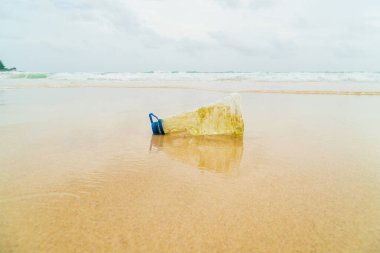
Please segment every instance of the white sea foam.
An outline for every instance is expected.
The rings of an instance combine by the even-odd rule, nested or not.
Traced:
[[[13,72],[0,72],[0,89],[35,88],[47,87],[51,88],[72,87],[107,87],[130,88],[163,88],[196,89],[220,91],[232,92],[279,93],[306,94],[339,94],[380,95],[380,72],[290,72],[286,73],[272,72],[248,72],[244,73],[230,72],[211,73],[195,72],[162,72],[158,71],[135,73],[100,73],[80,72],[70,73],[66,72],[52,73],[11,71]]]
[[[217,72],[213,73],[195,72],[162,72],[158,71],[134,73],[103,73],[81,72],[68,73],[68,72],[47,73],[41,72],[21,72],[13,71],[11,72],[4,72],[0,73],[0,79],[44,79],[64,81],[151,81],[189,81],[194,80],[232,82],[246,81],[259,82],[380,82],[380,72],[280,72],[246,72],[242,73],[234,72]]]

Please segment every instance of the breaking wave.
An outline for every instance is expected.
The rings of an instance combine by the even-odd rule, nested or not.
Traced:
[[[248,73],[226,72],[217,72],[209,73],[191,71],[187,72],[180,72],[176,71],[168,72],[163,72],[155,71],[136,73],[100,73],[78,72],[74,73],[62,72],[58,73],[28,72],[10,71],[12,72],[0,72],[0,90],[27,88],[84,88],[88,87],[107,88],[172,89],[194,89],[207,91],[253,93],[296,94],[350,95],[370,96],[380,96],[380,72],[320,72],[316,73],[298,72],[289,73],[257,72]]]
[[[13,73],[6,76],[6,77],[14,79],[43,79],[48,77],[48,74],[44,73]]]
[[[192,71],[182,72],[176,71],[166,72],[154,71],[134,73],[116,72],[99,73],[85,72],[75,72],[71,73],[67,72],[48,73],[40,72],[21,72],[13,71],[0,73],[0,79],[45,79],[63,81],[158,81],[206,81],[229,82],[313,82],[380,82],[380,72],[280,72],[200,72]]]

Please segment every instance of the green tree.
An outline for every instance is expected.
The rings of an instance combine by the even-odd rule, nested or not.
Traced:
[[[0,61],[0,70],[4,70],[5,68],[5,66],[3,64],[1,60]]]

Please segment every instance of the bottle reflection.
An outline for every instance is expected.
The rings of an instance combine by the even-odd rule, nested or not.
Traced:
[[[239,168],[243,153],[243,140],[241,136],[186,136],[164,135],[152,135],[150,150],[162,151],[174,159],[190,165],[196,166],[200,169],[218,173],[233,174],[238,174]]]

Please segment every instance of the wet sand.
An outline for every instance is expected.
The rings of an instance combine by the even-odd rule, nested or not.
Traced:
[[[380,100],[378,96],[359,96],[268,94],[242,93],[245,137],[199,137],[151,136],[147,114],[152,111],[163,118],[221,98],[226,93],[195,90],[165,89],[91,88],[43,88],[0,91],[0,252],[380,252],[380,113]]]

